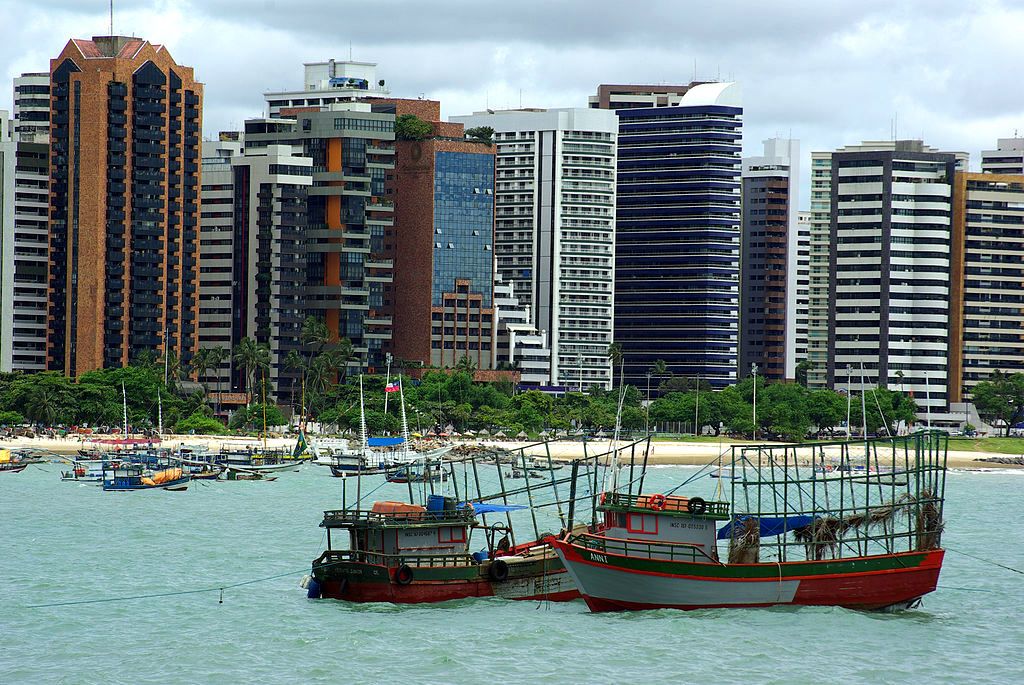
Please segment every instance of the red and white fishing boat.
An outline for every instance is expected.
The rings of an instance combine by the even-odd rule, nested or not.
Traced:
[[[870,610],[909,608],[936,588],[944,553],[941,544],[947,436],[934,432],[866,442],[776,446],[734,446],[731,470],[740,477],[733,481],[730,500],[710,501],[695,497],[608,491],[597,508],[604,516],[604,529],[549,538],[592,612],[664,608],[759,607],[777,605],[825,605]],[[839,476],[823,482],[815,473],[828,454],[840,460]]]

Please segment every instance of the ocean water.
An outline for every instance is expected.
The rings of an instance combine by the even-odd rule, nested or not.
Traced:
[[[559,683],[696,682],[735,683],[1024,683],[1023,576],[964,556],[961,552],[1024,569],[1024,516],[1019,511],[1024,473],[952,472],[948,477],[945,544],[949,549],[938,589],[916,611],[877,615],[827,607],[589,614],[582,601],[560,604],[487,599],[404,607],[307,600],[297,583],[323,547],[322,511],[341,505],[341,484],[323,469],[308,465],[273,482],[194,483],[186,493],[103,493],[98,487],[60,482],[58,466],[42,465],[0,479],[0,683],[406,683],[535,682]],[[31,608],[37,604],[216,588],[258,580],[219,591],[90,604]],[[658,467],[649,473],[647,491],[664,490],[695,472],[685,467]],[[402,498],[406,486],[386,485],[369,498]]]

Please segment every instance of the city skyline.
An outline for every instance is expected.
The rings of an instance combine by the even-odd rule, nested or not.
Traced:
[[[952,2],[861,3],[855,8],[782,3],[785,7],[736,2],[678,12],[671,3],[648,3],[644,12],[621,16],[590,3],[522,3],[507,21],[491,22],[486,8],[457,1],[430,8],[399,2],[340,8],[313,1],[290,3],[286,23],[277,4],[222,1],[200,3],[137,2],[115,6],[114,33],[143,36],[168,46],[183,62],[195,65],[197,79],[207,86],[204,136],[213,138],[220,129],[239,129],[245,119],[263,114],[261,93],[296,87],[301,77],[301,63],[331,57],[375,61],[394,96],[441,100],[443,119],[491,107],[581,107],[599,83],[674,83],[705,79],[735,80],[743,84],[746,121],[743,154],[757,154],[763,138],[799,137],[805,154],[871,139],[922,138],[941,148],[967,151],[976,170],[980,152],[996,138],[1012,136],[1024,121],[1024,99],[1003,87],[997,71],[971,69],[971,61],[1001,64],[1024,51],[1014,38],[1024,21],[1024,9],[1009,8],[1005,2]],[[9,80],[23,72],[41,71],[67,35],[102,35],[109,32],[108,4],[98,1],[89,13],[81,2],[52,1],[33,4],[0,2],[7,15],[20,19],[0,27],[0,59]],[[405,16],[387,32],[368,32],[357,28],[383,16]],[[10,92],[1,92],[0,109],[12,108]]]

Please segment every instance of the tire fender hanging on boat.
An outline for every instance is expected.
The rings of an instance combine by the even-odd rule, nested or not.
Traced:
[[[704,514],[707,510],[707,502],[703,499],[699,497],[696,497],[689,499],[687,505],[689,513],[696,515]]]
[[[492,561],[489,567],[488,574],[491,579],[496,582],[503,582],[507,580],[509,576],[509,565],[503,560],[497,559]]]
[[[395,572],[394,578],[396,583],[400,585],[408,585],[413,581],[414,575],[412,568],[406,564],[401,564]]]

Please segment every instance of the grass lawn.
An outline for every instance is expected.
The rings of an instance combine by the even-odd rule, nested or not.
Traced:
[[[1024,438],[1010,437],[989,437],[985,438],[949,438],[949,451],[968,451],[1018,455],[1024,455]]]

